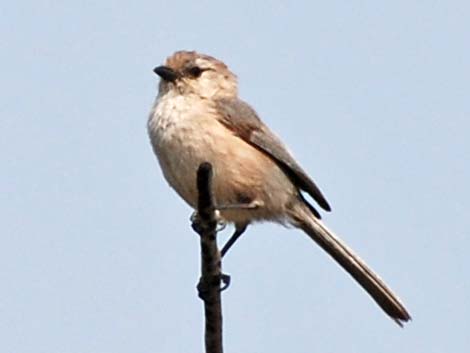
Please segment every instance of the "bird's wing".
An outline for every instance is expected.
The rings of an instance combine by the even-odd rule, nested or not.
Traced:
[[[217,115],[221,123],[229,129],[236,135],[251,145],[262,151],[275,161],[284,171],[298,188],[306,192],[325,210],[330,211],[331,209],[327,201],[320,190],[313,181],[307,174],[298,164],[278,137],[273,133],[269,129],[260,119],[255,111],[246,103],[241,100],[234,98],[229,99],[225,98],[217,100],[216,105]]]

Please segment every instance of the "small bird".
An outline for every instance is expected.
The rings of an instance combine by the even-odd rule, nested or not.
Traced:
[[[291,225],[302,230],[324,250],[358,282],[384,311],[401,326],[412,318],[399,299],[375,273],[340,239],[320,221],[320,213],[308,202],[303,193],[309,194],[322,209],[330,212],[330,205],[318,187],[299,164],[281,141],[260,119],[254,109],[238,97],[237,78],[224,63],[210,56],[191,51],[178,51],[168,58],[163,66],[155,67],[154,72],[160,77],[159,92],[148,119],[148,131],[153,149],[166,179],[172,188],[193,208],[197,208],[198,193],[196,185],[196,175],[199,165],[204,162],[211,162],[214,172],[212,189],[215,203],[221,217],[225,222],[234,224],[235,232],[221,252],[222,257],[250,224],[260,221],[269,221]]]

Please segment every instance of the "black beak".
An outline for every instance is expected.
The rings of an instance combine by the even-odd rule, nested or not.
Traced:
[[[173,82],[179,77],[178,73],[174,71],[174,70],[167,66],[159,66],[155,68],[154,69],[153,71],[164,80],[166,81]]]

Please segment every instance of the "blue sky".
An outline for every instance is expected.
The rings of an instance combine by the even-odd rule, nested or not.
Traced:
[[[232,286],[223,294],[225,351],[234,352],[469,352],[470,264],[469,255],[470,209],[470,68],[470,4],[464,1],[326,2],[249,2],[111,1],[91,2],[24,1],[1,4],[0,162],[0,211],[2,228],[0,254],[0,347],[3,352],[40,353],[203,352],[203,312],[195,288],[199,274],[199,242],[189,225],[190,210],[164,182],[146,135],[146,120],[156,93],[157,79],[151,70],[177,49],[194,49],[224,60],[239,77],[240,94],[282,138],[325,193],[333,208],[324,221],[347,241],[398,293],[415,319],[402,330],[389,320],[357,285],[300,231],[267,224],[253,226],[224,262],[224,271],[232,275]]]

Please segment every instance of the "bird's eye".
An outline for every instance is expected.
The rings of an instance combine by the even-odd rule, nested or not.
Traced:
[[[195,66],[188,68],[187,71],[188,76],[192,77],[193,78],[198,78],[202,74],[204,70],[197,66]]]

